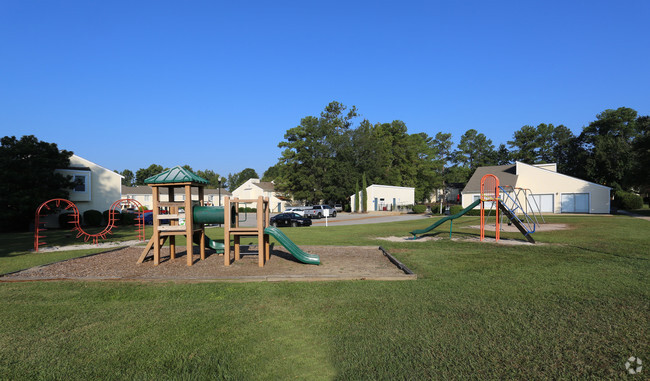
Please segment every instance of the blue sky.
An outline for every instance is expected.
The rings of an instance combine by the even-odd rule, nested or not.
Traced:
[[[374,123],[403,120],[411,133],[452,132],[455,142],[469,128],[477,129],[497,144],[506,142],[522,125],[563,124],[577,133],[606,108],[632,107],[642,115],[650,114],[650,22],[650,1],[459,1],[333,1],[327,2],[123,1],[0,1],[0,136],[33,134],[110,169],[135,171],[153,163],[168,166],[188,164],[195,169],[211,169],[223,175],[250,167],[261,173],[276,162],[281,152],[277,146],[287,130],[299,124],[302,116],[318,115],[331,100],[357,106],[363,117]]]

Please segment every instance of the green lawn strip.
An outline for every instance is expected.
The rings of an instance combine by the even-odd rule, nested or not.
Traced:
[[[625,376],[624,362],[631,355],[650,359],[647,342],[650,304],[648,236],[642,220],[625,217],[549,217],[549,222],[570,224],[571,230],[535,233],[538,242],[551,244],[515,246],[448,240],[409,242],[376,241],[378,236],[407,236],[408,231],[426,225],[421,221],[339,227],[316,227],[283,230],[299,245],[317,244],[346,245],[382,245],[418,274],[418,281],[400,282],[356,281],[348,282],[227,284],[160,284],[81,282],[1,283],[0,374],[9,379],[58,378],[84,379],[167,378],[274,379],[299,378],[309,379],[530,378],[612,378]],[[478,230],[467,228],[479,222],[475,217],[462,217],[454,222],[454,237],[478,236]],[[509,238],[523,240],[520,234],[506,233]],[[216,240],[220,229],[207,233]]]

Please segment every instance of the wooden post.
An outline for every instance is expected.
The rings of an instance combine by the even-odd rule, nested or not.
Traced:
[[[153,234],[152,241],[153,239],[154,259],[154,265],[158,265],[160,262],[160,248],[161,250],[160,237],[159,226],[160,224],[158,219],[159,211],[159,190],[157,186],[152,186],[153,210]]]
[[[225,196],[223,206],[224,204],[224,265],[229,267],[230,263],[230,238],[231,216],[230,196]]]
[[[170,257],[171,261],[177,257],[175,255],[176,251],[176,247],[175,236],[169,236]],[[174,191],[174,187],[170,186],[168,189],[168,202],[175,202]],[[169,214],[178,214],[178,208],[176,207],[169,207]],[[170,225],[173,226],[178,224],[176,220],[170,220]]]
[[[257,202],[257,210],[256,214],[257,220],[258,251],[258,267],[264,267],[266,257],[265,248],[266,247],[264,239],[264,226],[263,228],[265,218],[264,201],[262,196],[259,196]]]
[[[200,227],[201,231],[200,242],[200,254],[201,260],[205,260],[205,225],[201,223]],[[203,186],[199,186],[198,192],[199,200],[199,205],[202,206],[204,205],[204,190]]]
[[[265,199],[265,217],[264,224],[262,228],[262,230],[269,226],[270,220],[270,202],[268,197],[266,198]],[[267,262],[270,258],[270,242],[269,236],[268,234],[264,234],[264,247],[266,256],[266,260]]]
[[[193,261],[193,247],[192,243],[193,227],[193,222],[191,202],[191,185],[185,185],[185,222],[187,257],[187,265],[192,267]]]

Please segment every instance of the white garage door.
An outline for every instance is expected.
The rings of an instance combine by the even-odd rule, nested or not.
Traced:
[[[550,213],[554,213],[554,194],[532,194],[528,196],[530,209],[532,207],[536,213],[539,207],[539,212]]]
[[[561,213],[589,213],[589,193],[572,193],[568,194],[561,194]]]

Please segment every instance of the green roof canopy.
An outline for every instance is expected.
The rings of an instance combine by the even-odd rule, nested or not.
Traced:
[[[179,166],[176,166],[163,172],[145,179],[145,184],[159,184],[182,183],[187,183],[187,182],[203,184],[209,184],[208,181],[186,169]]]

